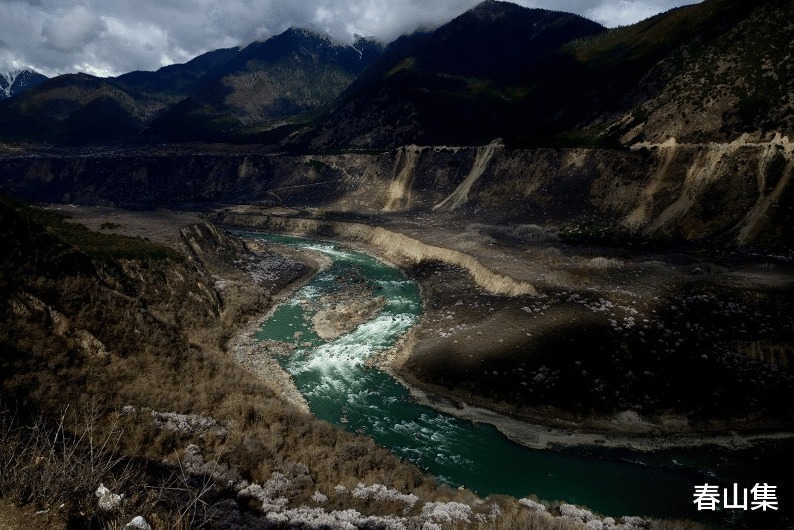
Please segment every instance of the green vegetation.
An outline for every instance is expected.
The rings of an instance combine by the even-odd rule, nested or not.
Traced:
[[[327,163],[314,159],[308,161],[308,163],[309,167],[315,171],[320,172],[324,170],[329,167]]]
[[[718,17],[730,13],[733,8],[742,7],[741,3],[732,0],[709,1],[694,5],[675,9],[655,16],[636,24],[617,28],[590,38],[580,39],[568,45],[565,49],[574,55],[577,60],[597,68],[604,65],[614,66],[615,62],[630,62],[648,60],[701,33],[704,27],[712,27],[711,22]]]
[[[183,259],[181,254],[170,248],[135,237],[97,232],[89,229],[83,225],[69,221],[66,217],[57,213],[39,208],[21,205],[17,202],[17,208],[22,208],[26,216],[41,225],[64,241],[72,245],[93,259],[103,261],[126,259],[179,260]],[[116,228],[112,223],[105,223],[101,228],[106,229]],[[8,199],[0,198],[4,205],[9,205]]]

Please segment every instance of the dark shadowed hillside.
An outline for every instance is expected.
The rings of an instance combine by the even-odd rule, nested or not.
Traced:
[[[195,91],[186,99],[166,112],[151,124],[151,135],[161,139],[208,139],[241,132],[254,133],[297,121],[305,121],[310,115],[332,101],[359,76],[380,53],[381,45],[363,38],[351,45],[344,45],[325,36],[305,30],[293,28],[266,41],[253,43],[239,51],[230,61],[213,69],[198,82]]]
[[[793,2],[782,0],[758,4],[728,0],[708,0],[702,3],[673,10],[633,25],[608,31],[573,15],[524,8],[500,2],[486,2],[433,32],[404,37],[392,44],[379,63],[350,90],[337,108],[292,142],[301,148],[321,148],[337,146],[388,147],[406,144],[484,144],[498,137],[515,146],[612,146],[640,138],[637,127],[660,132],[668,125],[677,130],[688,130],[687,140],[730,140],[747,131],[790,131],[792,27],[779,21],[791,19]]]
[[[57,142],[70,144],[115,142],[133,137],[141,128],[147,116],[147,109],[141,102],[109,81],[84,74],[67,74],[46,81],[16,97],[0,102],[0,136],[11,141]]]
[[[401,38],[390,45],[379,62],[348,91],[331,114],[319,120],[297,143],[315,148],[349,145],[372,147],[387,147],[409,143],[438,144],[459,144],[484,143],[496,137],[513,137],[515,129],[533,125],[525,123],[528,106],[539,107],[544,105],[543,96],[532,92],[525,81],[527,77],[551,78],[570,61],[559,53],[565,43],[605,31],[602,26],[575,15],[521,7],[505,2],[487,1],[432,32],[419,33]]]
[[[305,30],[291,29],[264,42],[255,42],[244,48],[221,49],[206,53],[184,64],[167,66],[155,72],[134,72],[114,78],[99,78],[84,74],[68,74],[44,82],[17,97],[0,102],[0,138],[10,141],[65,144],[69,145],[178,140],[237,140],[285,124],[305,121],[310,113],[317,111],[338,96],[380,53],[381,45],[364,38],[351,45],[343,45],[323,36]]]
[[[173,102],[188,96],[196,87],[197,81],[214,68],[219,66],[229,61],[239,52],[239,48],[228,48],[207,52],[183,64],[176,64],[163,67],[154,72],[138,71],[123,74],[113,79],[115,84],[131,93],[144,97],[161,98],[163,103]]]

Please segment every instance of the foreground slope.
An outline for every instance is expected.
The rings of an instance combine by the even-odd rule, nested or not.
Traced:
[[[141,514],[156,528],[352,528],[515,528],[520,527],[582,529],[594,515],[568,505],[548,510],[538,503],[497,496],[485,499],[440,485],[364,437],[347,433],[316,420],[286,400],[273,368],[260,370],[261,380],[235,363],[223,350],[233,331],[271,305],[271,296],[310,270],[303,262],[274,248],[249,248],[204,222],[179,228],[181,217],[175,214],[140,215],[99,210],[94,221],[101,230],[92,232],[49,211],[36,210],[4,199],[0,202],[0,232],[5,244],[0,260],[0,496],[3,505],[22,505],[29,518],[19,527],[121,525]],[[120,507],[102,510],[94,493],[100,483],[126,498]],[[631,530],[651,524],[635,517],[619,528]],[[121,231],[147,233],[159,243],[115,233]],[[672,528],[676,525],[652,523],[654,528]],[[566,520],[554,516],[562,512],[574,515]],[[14,508],[2,520],[14,519]]]

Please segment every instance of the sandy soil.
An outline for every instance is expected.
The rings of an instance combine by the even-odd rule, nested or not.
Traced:
[[[230,356],[248,370],[267,383],[270,388],[286,402],[302,412],[310,414],[308,403],[293,382],[290,374],[283,369],[273,357],[274,352],[278,350],[279,346],[265,342],[261,342],[254,338],[254,334],[261,326],[262,322],[268,318],[277,305],[289,298],[308,278],[303,281],[294,284],[280,294],[279,298],[271,311],[264,315],[253,318],[248,325],[235,335],[228,344],[227,349]]]
[[[316,332],[323,340],[330,341],[354,329],[360,324],[374,317],[385,304],[385,300],[381,297],[376,298],[353,299],[345,303],[340,303],[329,309],[320,310],[313,316],[312,321]]]
[[[381,297],[375,297],[369,283],[354,269],[349,269],[337,280],[335,290],[325,294],[310,302],[315,313],[311,320],[316,333],[324,340],[330,341],[354,329],[360,324],[372,318],[385,305],[385,300]]]
[[[5,530],[27,530],[33,528],[44,528],[52,530],[63,530],[67,528],[67,523],[64,519],[64,515],[58,510],[49,510],[37,511],[31,506],[19,507],[6,500],[0,499],[0,529]]]
[[[187,225],[203,221],[199,213],[159,209],[151,211],[132,211],[106,207],[96,207],[54,204],[46,208],[67,216],[93,230],[133,237],[140,237],[156,243],[167,245],[175,248],[179,245],[180,237],[179,229]]]

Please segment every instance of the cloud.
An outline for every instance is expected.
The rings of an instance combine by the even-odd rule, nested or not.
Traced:
[[[81,50],[89,43],[97,39],[106,26],[97,14],[90,11],[85,6],[80,5],[61,10],[46,18],[43,24],[41,35],[45,46],[53,47],[63,52],[71,52]]]
[[[606,2],[596,7],[589,9],[584,15],[593,20],[611,27],[629,25],[638,21],[643,20],[661,12],[677,7],[690,4],[694,2],[685,0],[679,1],[651,1],[629,0],[620,0],[616,2]]]
[[[104,75],[113,75],[134,70],[153,70],[168,64],[185,61],[209,50],[246,44],[252,41],[266,39],[292,26],[311,28],[328,33],[338,39],[349,41],[355,35],[374,36],[386,42],[422,26],[434,26],[444,23],[477,4],[479,0],[306,0],[97,0],[0,0],[0,31],[4,44],[0,49],[0,68],[28,66],[50,76],[60,73],[80,71]],[[624,25],[696,0],[515,0],[523,6],[575,12],[609,26]]]

